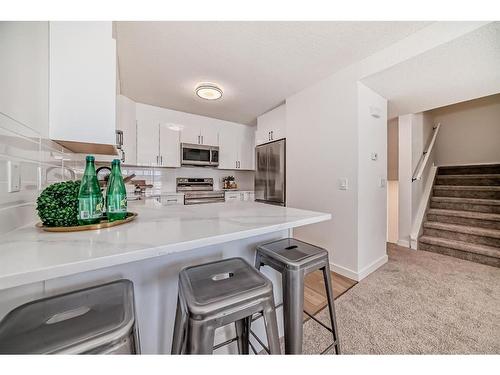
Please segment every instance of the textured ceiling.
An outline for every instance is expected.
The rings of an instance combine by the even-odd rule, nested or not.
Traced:
[[[139,102],[246,124],[253,123],[257,116],[282,103],[287,97],[346,66],[360,60],[426,26],[429,22],[170,22],[139,22],[116,22],[116,28],[121,86],[121,93]],[[207,102],[194,96],[195,84],[206,81],[218,83],[224,90],[224,99],[214,102]]]
[[[415,113],[498,93],[500,92],[500,22],[492,22],[474,31],[379,73],[363,79],[364,83],[389,100],[388,117],[392,118],[409,113]]]

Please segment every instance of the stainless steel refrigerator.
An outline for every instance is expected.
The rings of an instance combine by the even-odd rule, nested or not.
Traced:
[[[255,200],[259,202],[285,206],[286,202],[286,180],[285,176],[286,170],[286,139],[279,140],[261,145],[256,147],[256,163],[255,186]]]

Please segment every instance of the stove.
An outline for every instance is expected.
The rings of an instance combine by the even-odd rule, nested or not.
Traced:
[[[224,191],[214,191],[214,187],[213,178],[176,178],[176,191],[184,193],[184,204],[188,205],[221,202],[225,202]]]

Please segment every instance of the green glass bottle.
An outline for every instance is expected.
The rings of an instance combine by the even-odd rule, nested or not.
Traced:
[[[78,196],[79,205],[78,214],[78,221],[80,225],[95,224],[99,223],[102,217],[103,203],[103,199],[99,183],[97,179],[93,156],[90,155],[86,157],[86,168],[81,183]]]
[[[109,221],[122,220],[126,218],[127,214],[127,201],[126,190],[121,171],[119,158],[112,161],[112,170],[108,181],[108,185],[106,197],[106,205],[107,217]]]

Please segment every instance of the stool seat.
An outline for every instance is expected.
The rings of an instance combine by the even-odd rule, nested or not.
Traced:
[[[207,316],[232,307],[232,306],[240,304],[242,300],[255,299],[268,294],[272,292],[272,283],[254,268],[249,266],[247,262],[240,258],[232,258],[230,259],[186,268],[180,272],[180,286],[188,308],[194,319],[202,319]]]
[[[274,305],[273,288],[271,281],[248,263],[241,258],[232,258],[194,266],[183,269],[179,275],[179,291],[171,354],[211,354],[214,349],[214,333],[217,328],[230,324],[234,324],[236,329],[236,338],[228,342],[237,341],[239,352],[247,355],[249,351],[249,328],[253,314],[262,313],[264,317],[267,338],[271,354],[280,354],[279,337]]]
[[[310,244],[293,238],[287,238],[260,245],[257,249],[262,253],[268,255],[284,264],[286,264],[287,268],[302,268],[307,264],[324,258],[327,253],[325,249]]]
[[[109,283],[41,299],[20,306],[9,313],[0,323],[0,354],[66,354],[124,352],[140,353],[137,325],[135,315],[133,283],[128,280],[119,280]]]

